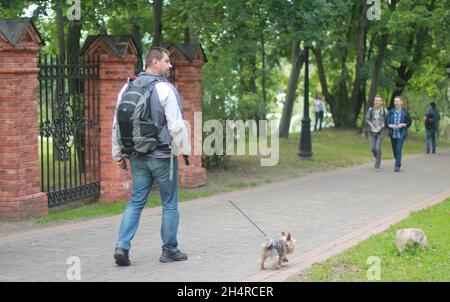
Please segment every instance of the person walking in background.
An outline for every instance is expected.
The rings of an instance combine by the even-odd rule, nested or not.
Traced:
[[[324,116],[324,115],[326,112],[326,104],[322,97],[320,92],[317,92],[315,98],[314,102],[315,108],[315,124],[314,131],[317,131],[317,126],[319,122],[319,131],[323,130],[322,129],[322,124]]]
[[[398,172],[400,171],[402,155],[402,150],[404,141],[408,135],[407,130],[411,125],[412,121],[410,115],[406,109],[402,107],[403,102],[400,96],[394,97],[394,108],[391,109],[386,120],[386,124],[389,129],[389,135],[391,139],[392,148],[395,160],[395,166],[394,171]]]
[[[375,166],[376,171],[379,171],[380,169],[382,154],[382,144],[385,134],[385,123],[388,113],[387,109],[382,106],[382,99],[379,95],[374,98],[374,106],[369,109],[366,115],[365,120],[369,127],[370,148],[372,153],[376,159]]]
[[[426,134],[426,153],[429,154],[431,148],[432,154],[436,153],[436,135],[438,131],[439,125],[440,115],[437,109],[436,108],[436,103],[432,102],[431,101],[429,110],[425,113],[424,119]]]

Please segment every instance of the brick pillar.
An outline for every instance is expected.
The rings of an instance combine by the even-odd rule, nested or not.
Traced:
[[[198,112],[202,112],[202,103],[201,98],[202,94],[201,87],[201,68],[206,59],[200,44],[171,44],[168,48],[171,53],[170,57],[175,69],[175,85],[180,95],[184,113],[184,119],[189,122],[191,129],[191,145],[194,146],[194,113]],[[187,188],[194,188],[207,184],[206,175],[206,169],[202,167],[201,155],[190,155],[190,165],[186,167],[181,156],[178,158],[179,168],[179,177],[180,185]],[[201,145],[201,137],[198,137],[197,143]]]
[[[36,58],[42,42],[36,29],[30,20],[26,19],[0,20],[0,133],[2,142],[0,146],[0,220],[18,220],[48,214],[47,194],[41,192],[40,187],[38,140],[37,79],[38,71]]]
[[[130,168],[128,171],[122,170],[117,167],[116,162],[112,160],[111,147],[112,127],[118,95],[121,89],[126,82],[128,77],[133,76],[137,59],[137,48],[130,36],[92,36],[87,39],[82,51],[82,56],[99,56],[100,70],[100,78],[99,82],[100,88],[99,102],[100,126],[100,181],[101,189],[100,202],[110,202],[118,200],[128,200],[131,190],[131,179]]]

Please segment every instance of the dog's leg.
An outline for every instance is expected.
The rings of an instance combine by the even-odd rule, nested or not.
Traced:
[[[277,257],[273,257],[273,261],[272,268],[277,270],[281,268],[280,263],[279,265],[280,261],[280,259],[277,255]]]
[[[265,251],[263,251],[261,255],[260,268],[261,270],[265,270],[264,263],[267,257],[267,255]]]

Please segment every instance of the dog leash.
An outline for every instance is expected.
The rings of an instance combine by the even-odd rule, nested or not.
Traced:
[[[266,238],[268,238],[267,234],[255,223],[236,205],[232,200],[228,200],[238,211],[254,225]]]
[[[232,200],[228,200],[243,216],[259,230],[265,237],[265,238],[269,238],[269,236],[255,223],[235,204]],[[210,183],[218,190],[219,190],[218,186],[213,183],[206,175],[204,175],[205,179]]]

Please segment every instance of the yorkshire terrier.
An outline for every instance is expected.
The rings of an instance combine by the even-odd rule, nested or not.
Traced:
[[[264,270],[264,264],[267,258],[272,258],[272,269],[280,269],[283,262],[288,262],[287,254],[291,254],[294,250],[296,241],[291,235],[290,233],[285,234],[285,232],[282,232],[282,236],[280,240],[275,240],[269,237],[266,238],[266,243],[262,245],[261,261],[260,265],[262,270]]]

